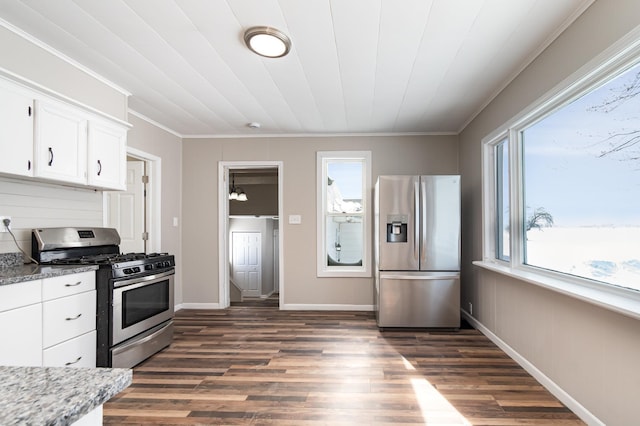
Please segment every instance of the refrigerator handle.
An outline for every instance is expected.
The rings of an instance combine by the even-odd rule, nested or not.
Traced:
[[[426,267],[427,249],[428,228],[427,219],[427,198],[426,183],[421,183],[420,189],[421,191],[421,215],[422,213],[421,222],[421,238],[420,243],[422,248],[420,256],[420,265],[421,269]]]
[[[416,182],[414,182],[414,257],[417,261],[419,259],[420,239],[420,185],[419,180]]]

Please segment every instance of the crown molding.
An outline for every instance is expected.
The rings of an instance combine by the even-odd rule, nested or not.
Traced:
[[[158,122],[153,120],[146,116],[132,109],[128,109],[128,113],[138,118],[147,122],[152,125],[161,129],[173,135],[182,139],[185,137],[181,134],[166,126],[165,126]]]

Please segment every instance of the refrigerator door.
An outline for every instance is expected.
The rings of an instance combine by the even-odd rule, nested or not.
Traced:
[[[419,267],[419,226],[417,222],[419,218],[419,176],[380,176],[377,183],[376,204],[377,241],[379,253],[378,254],[378,270],[412,270],[417,271]]]
[[[446,272],[421,273],[417,272],[408,273],[380,273],[379,283],[379,293],[376,315],[378,327],[403,327],[434,328],[438,327],[451,328],[460,328],[460,310],[459,305],[460,289],[459,274]]]
[[[460,181],[460,176],[454,175],[444,175],[440,176],[420,176],[421,227],[420,232],[421,245],[419,270],[424,271],[460,271],[460,265]]]

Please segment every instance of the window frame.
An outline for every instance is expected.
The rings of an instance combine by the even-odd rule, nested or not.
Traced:
[[[482,139],[482,214],[483,230],[482,260],[472,264],[534,284],[635,318],[640,320],[640,292],[590,279],[525,264],[524,200],[522,142],[522,131],[580,97],[634,66],[640,63],[640,29],[618,42],[567,78],[507,122]],[[510,258],[505,260],[499,258],[497,239],[497,162],[496,147],[507,139],[509,156]]]
[[[317,151],[317,158],[317,236],[317,257],[316,261],[318,277],[371,277],[371,224],[370,220],[371,212],[371,195],[372,191],[371,178],[371,151]],[[362,162],[363,167],[362,174],[363,184],[362,193],[362,209],[363,233],[362,266],[357,265],[333,266],[327,265],[326,224],[327,217],[331,215],[327,211],[327,193],[326,189],[327,175],[327,163],[336,161],[345,162]]]

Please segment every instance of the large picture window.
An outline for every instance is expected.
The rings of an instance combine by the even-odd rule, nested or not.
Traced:
[[[318,221],[318,276],[370,276],[370,228],[368,218],[369,211],[370,173],[370,152],[318,152],[318,204],[319,208]]]
[[[488,193],[485,197],[488,238],[485,242],[485,258],[504,263],[512,268],[563,278],[571,282],[640,292],[640,66],[637,62],[619,67],[617,71],[590,78],[590,84],[566,93],[549,102],[529,117],[525,117],[486,142],[485,161],[491,174],[486,174]]]

